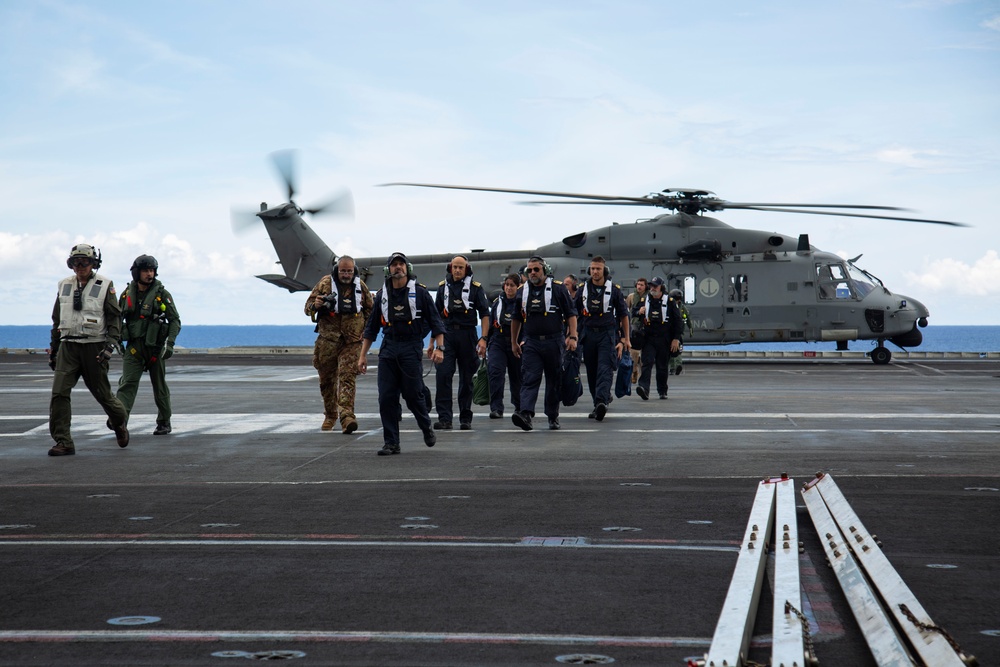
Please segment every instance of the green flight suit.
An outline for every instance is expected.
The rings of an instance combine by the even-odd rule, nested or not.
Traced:
[[[172,413],[169,390],[166,380],[166,361],[172,354],[176,338],[181,328],[181,321],[172,297],[159,280],[155,280],[146,291],[140,291],[135,281],[130,282],[119,301],[124,325],[122,332],[123,348],[123,368],[116,395],[131,415],[142,373],[148,370],[153,392],[153,397],[157,410],[157,426],[169,426]]]
[[[64,319],[58,295],[52,313],[51,349],[55,357],[55,370],[50,404],[49,421],[50,434],[55,443],[70,449],[76,448],[71,433],[71,392],[82,376],[87,388],[104,410],[112,427],[123,425],[127,420],[127,410],[116,398],[112,392],[108,378],[109,363],[99,361],[98,357],[109,343],[117,347],[120,338],[121,320],[118,299],[112,282],[94,272],[86,286],[86,291],[92,289],[98,280],[107,282],[108,290],[103,302],[103,331],[90,336],[78,336],[79,332],[60,330],[61,322]]]

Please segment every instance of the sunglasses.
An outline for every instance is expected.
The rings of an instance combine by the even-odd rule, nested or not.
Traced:
[[[544,270],[540,267],[528,267],[526,270],[527,274],[528,273],[542,272]]]

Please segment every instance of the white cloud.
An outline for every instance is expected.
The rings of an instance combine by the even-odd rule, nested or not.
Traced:
[[[941,258],[926,261],[920,273],[905,273],[907,279],[929,290],[965,296],[987,296],[1000,295],[1000,258],[996,250],[988,250],[983,256],[971,264],[954,258]]]

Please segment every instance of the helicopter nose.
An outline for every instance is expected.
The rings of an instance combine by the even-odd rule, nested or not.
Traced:
[[[929,311],[923,303],[910,297],[902,295],[896,295],[900,300],[900,310],[912,310],[915,314],[920,327],[927,327],[927,317],[929,317]]]

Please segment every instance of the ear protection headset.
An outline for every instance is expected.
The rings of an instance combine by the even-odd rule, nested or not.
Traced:
[[[355,278],[360,277],[360,271],[356,261],[350,256],[345,255],[338,258],[335,255],[332,259],[331,277],[336,280],[339,270],[339,265],[342,260],[347,259],[354,263],[353,276]]]
[[[545,276],[550,277],[553,275],[553,269],[551,265],[547,263],[544,259],[538,256],[533,256],[528,259],[529,263],[534,261],[541,263],[543,268],[543,272]]]
[[[471,265],[467,256],[463,255],[456,255],[456,257],[466,260],[466,275],[470,276],[473,275],[473,270]],[[452,272],[452,264],[449,262],[446,267],[446,271],[450,276]]]
[[[413,266],[403,253],[398,253],[398,252],[391,255],[384,268],[384,275],[387,279],[391,277],[390,269],[389,268],[394,258],[402,258],[406,263],[407,275],[408,279],[413,277]]]

